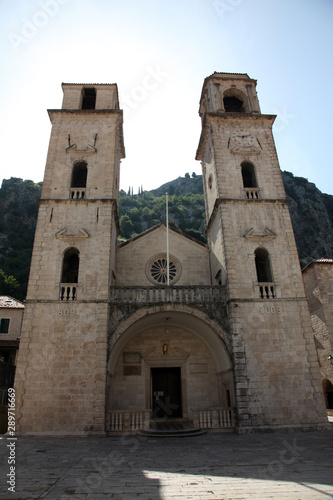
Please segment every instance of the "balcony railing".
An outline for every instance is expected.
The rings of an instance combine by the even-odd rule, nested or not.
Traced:
[[[245,195],[247,199],[259,199],[259,196],[260,188],[250,187],[252,188],[244,188]]]
[[[262,299],[275,299],[276,297],[276,284],[274,283],[266,282],[262,282],[257,284],[259,292],[259,297]]]
[[[111,288],[111,302],[117,304],[127,303],[128,304],[133,304],[168,303],[205,304],[214,303],[220,303],[224,301],[226,297],[225,288],[220,286],[187,286],[155,287],[126,286],[122,287],[115,287]]]
[[[64,301],[72,301],[77,300],[77,294],[78,284],[76,283],[61,283],[59,289],[59,300]]]
[[[70,188],[69,194],[69,198],[72,199],[85,199],[86,197],[86,189],[84,188]]]

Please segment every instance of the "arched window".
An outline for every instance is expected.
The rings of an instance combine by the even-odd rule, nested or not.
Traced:
[[[245,112],[244,105],[243,101],[233,96],[227,96],[223,98],[223,100],[224,108],[226,112]]]
[[[76,162],[73,168],[71,183],[71,188],[84,188],[86,187],[87,177],[87,164],[84,162]]]
[[[233,112],[240,113],[249,112],[249,108],[248,97],[244,92],[239,89],[235,88],[230,88],[225,90],[223,94],[223,104],[225,112]]]
[[[254,166],[251,163],[247,162],[243,162],[241,165],[242,169],[242,173],[243,183],[244,188],[255,188],[257,187],[257,183],[256,178]]]
[[[62,276],[61,283],[78,283],[79,263],[79,251],[75,248],[70,248],[65,252],[63,260]]]
[[[255,252],[255,261],[257,277],[258,282],[259,286],[259,295],[261,299],[272,299],[276,298],[276,288],[273,282],[273,278],[270,261],[269,255],[268,251],[263,248],[258,248]]]
[[[258,248],[255,252],[255,261],[257,277],[258,283],[262,283],[267,282],[272,283],[273,279],[269,257],[269,253],[263,248]]]

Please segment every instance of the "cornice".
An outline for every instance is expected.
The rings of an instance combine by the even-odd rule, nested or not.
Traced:
[[[62,114],[64,115],[68,114],[87,115],[112,114],[122,115],[123,113],[123,110],[119,109],[92,109],[94,110],[88,109],[48,109],[47,111],[50,117],[50,120],[52,115]]]
[[[63,204],[67,204],[71,205],[76,204],[86,204],[95,203],[112,204],[116,204],[117,206],[117,200],[113,198],[112,199],[102,198],[90,199],[86,198],[82,199],[67,199],[44,198],[36,200],[37,205],[39,206],[44,205],[55,204],[53,203],[59,204],[59,203]]]
[[[286,199],[252,199],[230,198],[217,198],[215,202],[214,206],[206,226],[205,234],[209,234],[208,233],[215,219],[219,206],[225,204],[243,204],[241,205],[253,204],[282,205],[289,205],[292,200]]]

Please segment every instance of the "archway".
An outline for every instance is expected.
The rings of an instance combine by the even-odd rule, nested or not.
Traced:
[[[122,324],[113,335],[114,340],[110,353],[108,365],[108,390],[106,406],[107,416],[119,414],[116,419],[123,419],[126,413],[130,419],[143,419],[142,413],[152,421],[155,417],[178,418],[191,421],[199,414],[210,420],[209,426],[213,426],[213,420],[216,416],[216,427],[220,426],[217,413],[234,406],[234,390],[232,365],[229,353],[225,343],[222,339],[226,333],[222,331],[220,326],[200,312],[187,307],[182,311],[177,311],[166,308],[157,312],[148,309],[140,310],[140,318],[136,312]],[[124,423],[115,422],[121,429]]]

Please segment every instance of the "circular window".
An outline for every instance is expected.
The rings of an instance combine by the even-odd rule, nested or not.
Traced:
[[[146,273],[147,277],[153,284],[162,285],[166,285],[168,281],[167,270],[167,258],[166,254],[158,254],[153,257],[147,262],[146,269]],[[175,257],[170,255],[169,258],[169,283],[172,285],[176,283],[179,279],[181,275],[181,266],[179,261]]]

